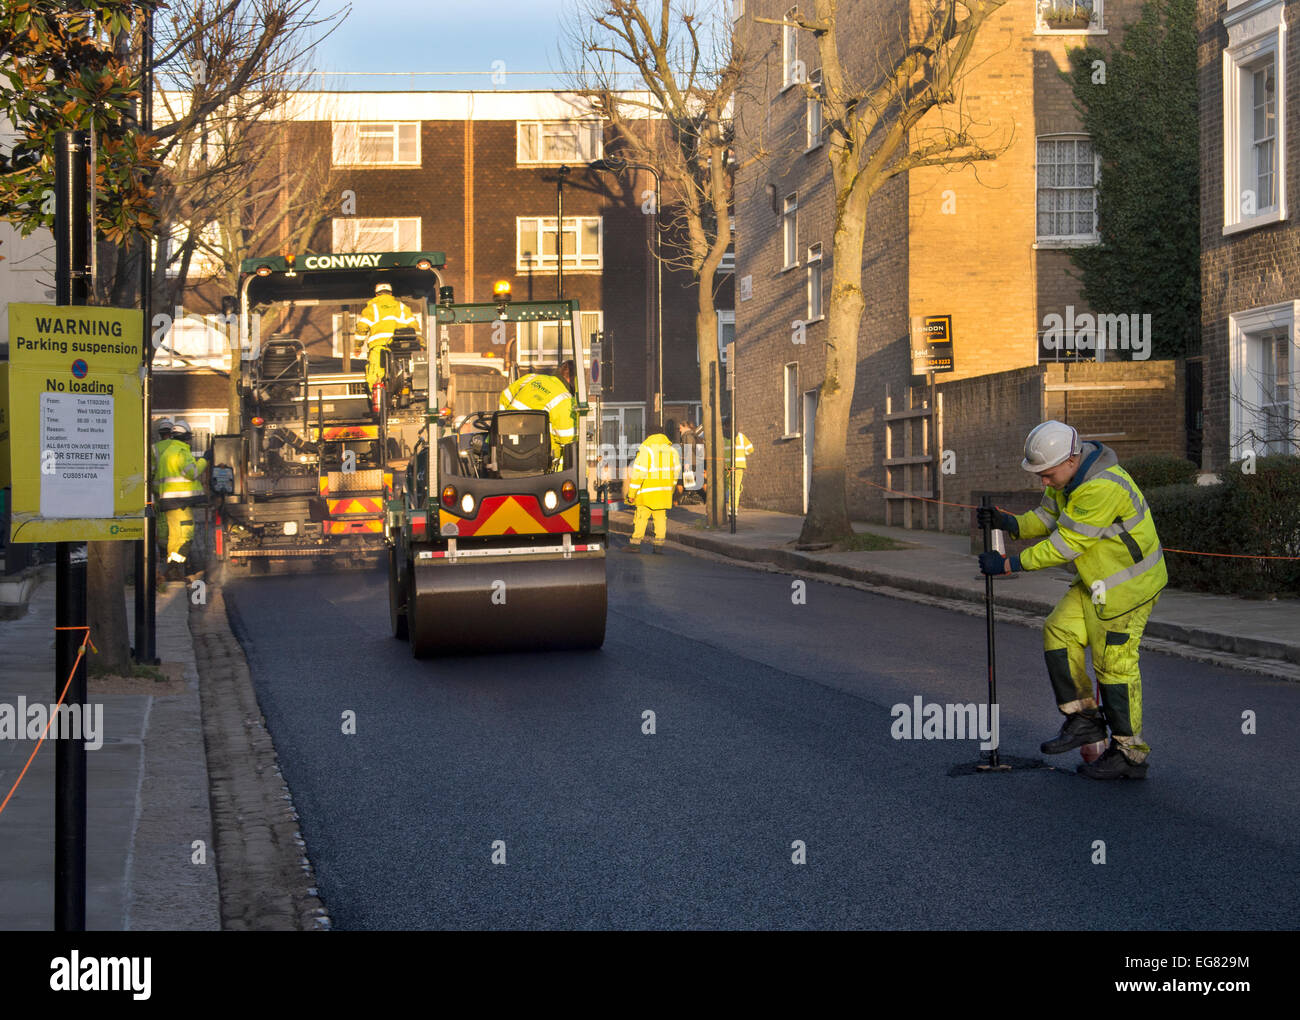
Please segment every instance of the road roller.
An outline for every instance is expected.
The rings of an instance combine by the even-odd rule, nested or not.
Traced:
[[[577,301],[511,301],[507,284],[494,287],[495,302],[457,305],[446,287],[435,314],[441,337],[437,356],[430,359],[430,399],[424,428],[393,498],[386,504],[390,621],[393,637],[408,641],[415,658],[528,650],[599,648],[604,642],[607,608],[606,569],[607,503],[595,483],[599,458],[599,356],[593,357],[581,332]],[[510,356],[509,382],[539,375],[561,405],[571,398],[573,429],[555,421],[548,407],[529,407],[521,400],[454,417],[450,392],[450,329],[488,323],[503,338],[509,323],[525,323],[539,341]],[[561,366],[571,361],[571,377],[560,383]]]

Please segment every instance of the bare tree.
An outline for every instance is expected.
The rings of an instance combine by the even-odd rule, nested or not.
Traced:
[[[733,165],[731,106],[742,75],[742,59],[732,48],[730,26],[716,21],[716,4],[705,15],[695,0],[578,0],[578,28],[571,31],[573,47],[581,57],[576,89],[612,128],[611,148],[629,162],[652,166],[662,179],[662,209],[652,210],[661,220],[663,266],[689,272],[696,283],[695,325],[707,456],[713,475],[709,488],[708,521],[716,527],[722,519],[724,506],[718,452],[708,447],[722,424],[708,382],[720,369],[718,353],[717,273],[732,240],[729,210],[732,201]]]
[[[864,68],[849,65],[841,49],[841,33],[863,33],[863,24],[840,16],[850,6],[847,0],[813,0],[811,15],[798,10],[791,21],[755,17],[756,22],[787,26],[814,36],[823,73],[820,87],[804,82],[805,96],[820,103],[828,130],[827,154],[831,168],[835,207],[824,377],[817,409],[808,511],[799,541],[834,541],[852,535],[846,495],[846,444],[858,362],[859,330],[866,302],[862,287],[863,251],[870,201],[889,181],[918,167],[963,165],[997,157],[1011,142],[989,148],[973,132],[973,120],[961,105],[961,82],[973,65],[973,55],[979,32],[1006,0],[934,0],[900,16],[892,29],[884,17],[872,19],[872,32],[879,25],[883,34],[873,42],[877,58]],[[900,0],[897,8],[905,13],[911,5]]]

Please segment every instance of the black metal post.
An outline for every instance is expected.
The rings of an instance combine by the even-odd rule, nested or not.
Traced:
[[[134,591],[135,628],[134,655],[137,661],[152,665],[159,663],[156,652],[157,545],[156,508],[153,497],[152,387],[152,364],[154,348],[152,342],[152,248],[146,239],[141,246],[141,304],[145,333],[143,348],[144,366],[143,405],[146,481],[148,496],[143,541],[137,544],[135,560],[136,581]],[[153,51],[153,10],[146,14],[142,43],[142,90],[140,124],[142,133],[148,135],[152,133]]]
[[[84,730],[76,735],[60,733],[56,742],[55,829],[55,930],[60,931],[85,931],[86,876],[86,766]],[[89,136],[84,132],[59,132],[56,136],[55,166],[56,180],[56,304],[66,306],[87,304],[89,232],[88,201]],[[56,634],[55,693],[56,701],[71,676],[64,704],[85,706],[88,699],[85,659],[78,660],[78,651],[86,637],[87,607],[87,547],[85,542],[59,542],[56,557]]]
[[[989,712],[991,718],[997,704],[996,676],[995,629],[993,591],[993,576],[985,574],[985,587]],[[986,522],[982,527],[984,552],[992,552],[992,524]],[[998,747],[991,749],[987,765],[991,770],[1000,768]],[[992,498],[986,495],[981,498],[981,507],[989,509],[993,508]]]

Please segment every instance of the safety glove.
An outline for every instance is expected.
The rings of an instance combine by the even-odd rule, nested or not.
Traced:
[[[986,524],[995,529],[1004,531],[1015,537],[1019,537],[1019,526],[1016,517],[996,507],[989,508],[979,507],[976,514],[977,523],[982,529]]]
[[[979,553],[979,564],[981,572],[987,575],[1002,575],[1022,570],[1019,555],[1012,554],[1009,558],[995,551]]]

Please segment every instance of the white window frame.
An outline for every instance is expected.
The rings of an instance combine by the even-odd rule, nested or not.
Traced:
[[[180,316],[170,321],[159,345],[154,349],[153,366],[158,369],[171,368],[188,369],[202,367],[222,369],[230,365],[230,344],[229,329],[238,329],[234,324],[223,321],[221,316],[182,312]],[[189,338],[203,337],[205,350],[192,349],[173,352],[170,347],[179,340],[173,335],[177,327]],[[193,348],[192,343],[185,346]]]
[[[420,217],[365,218],[361,217],[333,217],[331,224],[332,253],[411,251],[421,251],[422,222]],[[381,233],[386,229],[391,233],[391,245],[387,246],[381,241],[375,246],[361,246],[361,230],[371,234]],[[406,247],[401,244],[404,231],[408,242]]]
[[[783,367],[783,438],[798,438],[801,434],[801,424],[800,419],[803,395],[798,386],[798,362],[788,362]]]
[[[719,363],[723,366],[727,365],[726,344],[724,340],[724,325],[728,324],[732,326],[732,340],[735,340],[735,332],[736,314],[734,310],[717,309],[716,313],[717,317],[717,331],[718,357]],[[699,362],[699,353],[697,348],[697,365]]]
[[[798,192],[787,195],[783,201],[781,235],[783,251],[783,265],[782,272],[798,267]]]
[[[822,242],[816,242],[807,249],[806,263],[807,269],[806,302],[806,323],[821,321],[825,315],[824,286],[822,266],[823,262]],[[814,294],[816,299],[814,305]]]
[[[603,216],[564,216],[565,242],[563,256],[563,267],[567,272],[600,272],[603,267]],[[556,228],[556,218],[552,216],[534,216],[530,217],[516,217],[516,272],[524,273],[556,269],[557,260],[555,254],[525,253],[522,235],[525,224],[536,226],[539,239],[546,234],[554,236]],[[577,244],[584,234],[584,224],[596,223],[597,252],[593,253],[579,251]],[[571,236],[576,242],[571,246],[568,242]]]
[[[1230,12],[1223,18],[1230,44],[1223,50],[1223,94],[1224,222],[1222,233],[1227,235],[1286,220],[1288,216],[1286,184],[1287,124],[1286,97],[1286,26],[1283,19],[1284,5],[1282,0],[1266,5],[1229,3]],[[1274,61],[1276,107],[1274,147],[1276,183],[1276,201],[1272,206],[1261,209],[1257,204],[1253,214],[1244,212],[1246,192],[1254,190],[1253,143],[1252,72],[1270,58]]]
[[[339,167],[416,167],[421,166],[421,134],[419,121],[334,121],[332,125],[332,166]],[[363,157],[362,136],[379,141],[385,133],[391,135],[390,158],[367,159]],[[414,156],[401,159],[403,135],[407,144],[414,143]]]
[[[740,20],[743,16],[745,12],[745,0],[731,0],[731,15],[733,22]]]
[[[202,228],[199,242],[192,253],[186,280],[194,281],[222,275],[225,271],[222,257],[211,253],[207,248],[223,248],[218,221],[212,219]],[[189,235],[188,223],[176,223],[171,225],[170,231],[166,238],[161,259],[165,264],[164,274],[168,278],[174,279],[179,276],[180,266],[178,262],[172,262],[173,254],[185,243]],[[155,259],[159,259],[156,242],[154,243]]]
[[[603,458],[609,445],[615,446],[616,463],[610,466],[615,480],[620,480],[626,477],[628,465],[634,460],[640,444],[650,435],[646,402],[601,403],[601,454]],[[642,428],[641,439],[628,439],[628,412],[639,412]],[[617,421],[618,440],[612,444],[606,443],[605,429],[608,424]]]
[[[1100,178],[1100,158],[1094,148],[1093,157],[1094,171],[1092,188],[1093,194],[1093,228],[1090,234],[1079,233],[1066,235],[1056,234],[1038,234],[1038,197],[1044,186],[1041,181],[1044,164],[1039,161],[1039,149],[1042,142],[1091,141],[1090,135],[1075,132],[1040,135],[1035,138],[1036,173],[1035,178],[1035,226],[1037,239],[1035,248],[1070,248],[1100,244],[1096,188]],[[1085,190],[1076,186],[1066,190]]]
[[[798,28],[791,24],[783,24],[781,30],[782,76],[782,91],[802,83],[806,75],[802,70],[803,66],[798,57]],[[787,22],[792,21],[798,14],[798,6],[792,6],[787,11],[782,19]]]
[[[599,120],[570,118],[556,120],[518,121],[516,125],[516,165],[553,165],[587,163],[603,157],[603,122]],[[578,155],[546,155],[547,140],[571,131],[576,134]],[[525,150],[525,136],[534,132],[537,156],[529,157]]]
[[[730,243],[722,258],[718,268],[718,272],[734,272],[736,263],[735,260],[735,235],[736,221],[734,216],[728,216]]]
[[[540,368],[554,367],[559,359],[559,321],[535,321],[515,323],[516,357],[522,371],[534,371]],[[583,309],[581,313],[580,326],[583,338],[584,355],[582,371],[590,373],[590,337],[592,333],[602,332],[604,328],[603,311]],[[567,339],[568,322],[565,326]]]
[[[805,125],[806,143],[805,152],[811,152],[823,145],[826,137],[826,127],[821,99],[824,94],[824,85],[821,67],[809,72],[809,83],[816,93],[816,97],[807,99],[805,109]]]
[[[1296,325],[1300,317],[1300,301],[1291,301],[1229,314],[1229,434],[1231,455],[1236,458],[1247,451],[1247,432],[1263,433],[1267,425],[1257,414],[1257,409],[1274,404],[1274,396],[1264,393],[1263,382],[1267,375],[1262,362],[1263,346],[1261,340],[1283,331],[1290,339],[1289,366],[1290,378],[1290,415],[1300,419],[1300,387],[1297,382],[1300,353]],[[1300,452],[1300,445],[1294,436],[1287,444],[1290,453]],[[1257,449],[1256,453],[1261,455],[1266,451]],[[1284,452],[1280,447],[1271,452]]]
[[[1086,29],[1051,29],[1042,14],[1048,9],[1070,5],[1071,0],[1035,0],[1035,34],[1044,35],[1101,35],[1108,34],[1105,24],[1105,0],[1078,0],[1078,6],[1086,6],[1089,2],[1096,13],[1096,20],[1090,23]]]

